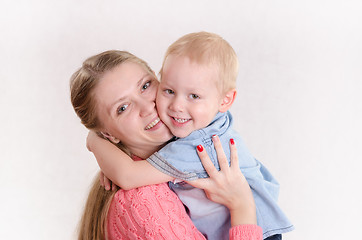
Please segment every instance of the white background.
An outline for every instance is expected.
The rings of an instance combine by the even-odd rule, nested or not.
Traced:
[[[69,98],[69,78],[87,57],[108,49],[127,50],[148,61],[155,71],[159,70],[166,47],[186,33],[204,30],[220,34],[233,46],[239,57],[240,71],[238,82],[238,96],[232,110],[236,120],[236,126],[254,155],[270,169],[281,184],[280,204],[296,227],[294,231],[283,236],[286,240],[325,239],[358,239],[362,225],[361,167],[362,79],[362,5],[360,1],[284,0],[231,0],[221,1],[199,0],[170,1],[164,0],[149,1],[145,0],[122,1],[118,0],[2,1],[0,7],[0,147],[0,239],[74,239],[75,231],[90,184],[98,169],[97,163],[85,147],[86,129],[81,125],[71,106]]]

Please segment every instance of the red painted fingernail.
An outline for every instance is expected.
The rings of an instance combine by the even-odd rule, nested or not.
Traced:
[[[235,144],[234,139],[230,139],[231,146],[232,145],[234,145]]]
[[[202,153],[203,149],[202,145],[198,145],[197,148],[200,153],[201,151]]]

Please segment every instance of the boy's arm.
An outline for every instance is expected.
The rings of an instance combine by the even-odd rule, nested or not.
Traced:
[[[134,161],[125,153],[113,144],[97,136],[95,132],[90,132],[87,139],[87,147],[94,155],[100,167],[105,175],[114,183],[123,189],[127,190],[143,186],[172,181],[174,178],[166,174],[161,172],[144,160]]]

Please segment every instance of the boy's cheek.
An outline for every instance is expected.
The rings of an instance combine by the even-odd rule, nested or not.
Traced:
[[[165,111],[166,100],[162,95],[162,93],[158,93],[156,97],[156,105],[157,111],[162,121],[163,114]]]
[[[160,95],[161,95],[160,85],[158,85],[158,87],[156,89],[156,97]]]
[[[159,91],[157,91],[156,98],[156,105],[158,108],[160,104],[162,99],[162,93]]]

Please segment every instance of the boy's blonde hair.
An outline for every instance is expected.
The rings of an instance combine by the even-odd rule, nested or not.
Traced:
[[[219,77],[217,85],[223,94],[230,90],[236,88],[236,80],[238,72],[238,60],[235,52],[229,43],[217,34],[206,32],[197,32],[188,34],[180,38],[172,44],[169,47],[166,52],[161,70],[160,69],[161,80],[162,82],[162,73],[166,59],[170,55],[185,57],[188,57],[194,63],[210,66],[214,64],[218,67]]]

